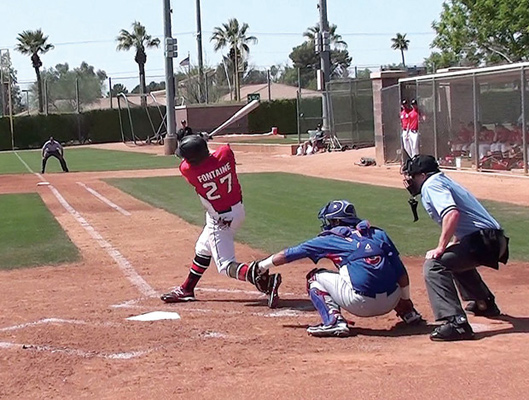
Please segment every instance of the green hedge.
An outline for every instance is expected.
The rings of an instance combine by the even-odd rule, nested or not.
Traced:
[[[51,136],[63,143],[77,143],[89,139],[94,143],[118,142],[122,140],[120,126],[119,111],[114,109],[89,111],[79,114],[57,114],[14,117],[14,145],[16,149],[40,148],[45,141]],[[160,126],[162,118],[157,107],[149,107],[149,117],[144,108],[132,108],[130,112],[134,127],[134,134],[144,140],[149,136],[153,136]],[[11,150],[11,135],[9,118],[0,118],[0,150]],[[127,110],[121,110],[121,116],[123,123],[123,129],[126,141],[132,139],[129,117]],[[161,112],[165,115],[165,107]]]
[[[297,133],[296,106],[296,99],[289,99],[287,100],[278,100],[262,102],[258,108],[248,115],[249,131],[258,133],[265,132],[270,132],[272,127],[277,127],[279,132],[283,134],[293,133]]]
[[[14,117],[14,144],[16,149],[40,148],[45,141],[51,136],[63,143],[78,143],[88,139],[93,143],[122,142],[119,110],[115,109],[89,111],[78,114],[57,114]],[[268,102],[262,102],[260,106],[248,116],[250,132],[269,132],[272,127],[278,127],[279,133],[297,133],[296,106],[296,99],[292,100],[279,100]],[[159,129],[165,110],[165,106],[160,110],[156,107],[148,107],[149,114],[142,108],[131,108],[130,113],[133,123],[135,135],[143,140],[152,135]],[[0,118],[0,150],[11,150],[11,136],[9,118]],[[121,118],[123,125],[123,134],[126,140],[130,141],[132,137],[128,111],[124,108],[121,112]]]

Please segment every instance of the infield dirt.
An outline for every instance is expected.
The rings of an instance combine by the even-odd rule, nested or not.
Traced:
[[[471,316],[478,341],[433,344],[427,337],[433,326],[412,328],[402,327],[394,314],[375,318],[349,318],[355,322],[353,337],[342,339],[319,339],[306,336],[305,328],[320,321],[306,296],[304,277],[313,264],[299,261],[281,269],[283,275],[282,298],[279,309],[268,310],[265,299],[249,285],[220,276],[213,265],[202,280],[196,293],[199,302],[167,305],[148,293],[161,293],[186,278],[196,239],[202,228],[186,224],[180,218],[142,202],[104,183],[103,177],[178,176],[175,159],[175,168],[159,170],[45,174],[51,186],[37,186],[37,175],[0,176],[0,193],[38,192],[83,256],[81,263],[0,272],[0,399],[153,399],[157,398],[192,399],[357,399],[422,399],[438,397],[460,399],[526,399],[529,387],[529,319],[527,263],[512,262],[498,271],[480,269],[506,315],[494,320]],[[254,151],[250,145],[242,151],[235,146],[239,172],[281,171],[402,188],[398,167],[361,167],[354,165],[362,156],[372,157],[372,148],[302,157]],[[529,206],[529,182],[528,178],[457,172],[448,173],[479,197]],[[412,298],[429,323],[433,321],[422,278],[422,259],[405,258],[412,284]],[[182,315],[180,320],[147,322],[129,321],[125,318],[151,311],[174,311]],[[90,194],[76,182],[82,182],[132,214],[128,218]],[[110,254],[104,243],[122,256],[147,286],[140,286]],[[240,244],[235,247],[240,260],[259,259],[267,254]],[[163,153],[162,146],[129,147],[117,143],[105,148]],[[85,221],[85,225],[62,205],[49,187],[55,188],[74,211]],[[93,239],[95,230],[105,242]]]

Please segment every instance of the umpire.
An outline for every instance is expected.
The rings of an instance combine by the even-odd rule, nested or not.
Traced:
[[[41,173],[45,172],[46,165],[48,158],[52,157],[52,156],[58,159],[61,165],[63,172],[69,172],[66,162],[64,158],[63,153],[64,153],[63,148],[60,143],[56,141],[53,137],[50,137],[48,141],[43,145],[42,150],[42,166]]]
[[[477,316],[494,317],[500,314],[494,296],[485,283],[475,267],[486,266],[499,269],[499,262],[506,264],[509,256],[508,244],[509,240],[505,235],[500,225],[471,193],[441,172],[435,158],[430,155],[418,155],[408,161],[404,169],[405,176],[404,185],[413,197],[421,193],[422,204],[431,218],[441,226],[442,230],[437,247],[427,252],[424,267],[424,276],[428,294],[435,319],[446,323],[437,327],[430,335],[432,341],[448,341],[472,339],[474,334],[465,314],[465,310]],[[463,300],[469,302],[464,311],[457,293],[456,284]]]

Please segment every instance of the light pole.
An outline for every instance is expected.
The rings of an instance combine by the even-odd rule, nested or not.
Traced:
[[[200,0],[196,0],[196,12],[197,34],[197,50],[198,56],[199,78],[199,99],[200,103],[204,102],[206,98],[205,94],[206,94],[207,89],[205,86],[203,63],[202,39],[201,18]]]
[[[319,0],[318,6],[320,17],[320,31],[317,39],[319,43],[321,70],[321,75],[319,78],[321,83],[322,97],[322,129],[327,132],[330,128],[330,125],[328,109],[328,100],[326,90],[326,85],[330,78],[330,49],[329,26],[327,16],[327,0]]]
[[[176,130],[175,105],[175,82],[173,66],[173,54],[166,50],[165,55],[165,74],[166,96],[167,128],[167,133],[164,142],[164,155],[170,155],[174,154],[177,145]],[[170,0],[164,0],[164,43],[166,43],[172,39],[171,26],[171,11]]]

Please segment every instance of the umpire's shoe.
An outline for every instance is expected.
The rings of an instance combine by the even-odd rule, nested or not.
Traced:
[[[271,274],[269,277],[268,288],[267,292],[268,298],[268,304],[269,308],[277,308],[279,301],[279,296],[278,291],[282,281],[282,277],[281,274]]]
[[[430,339],[433,341],[449,341],[470,340],[474,338],[474,333],[465,315],[452,317],[445,323],[437,327],[430,335]]]

